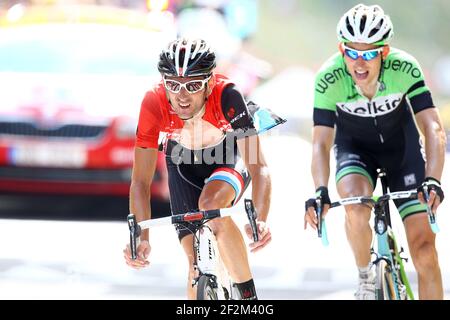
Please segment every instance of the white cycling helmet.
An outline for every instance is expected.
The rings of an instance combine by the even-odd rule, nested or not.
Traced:
[[[352,42],[369,44],[382,45],[386,44],[393,35],[393,25],[388,15],[386,15],[381,7],[377,5],[367,6],[363,4],[358,4],[345,13],[340,20],[337,26],[337,35],[340,42]]]

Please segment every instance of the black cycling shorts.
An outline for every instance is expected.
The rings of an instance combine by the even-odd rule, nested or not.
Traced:
[[[420,138],[415,125],[411,124],[401,128],[395,138],[385,142],[376,144],[374,143],[368,144],[357,140],[350,136],[337,131],[334,148],[336,161],[336,184],[343,177],[349,174],[361,174],[367,178],[375,190],[377,179],[377,169],[383,168],[386,170],[388,186],[391,192],[415,189],[422,183],[425,177],[425,170],[424,151],[420,142]],[[410,215],[426,211],[426,206],[422,204],[417,200],[400,199],[394,201],[403,220]]]
[[[170,202],[172,215],[198,211],[199,207],[198,202],[204,186],[209,182],[215,180],[225,181],[231,185],[235,191],[235,197],[230,206],[238,201],[248,186],[251,180],[247,170],[243,161],[239,155],[236,142],[236,138],[231,135],[225,135],[222,141],[214,146],[197,150],[192,150],[185,147],[171,139],[167,140],[165,149],[170,195]],[[193,232],[191,229],[178,227],[176,228],[180,241],[185,236]]]

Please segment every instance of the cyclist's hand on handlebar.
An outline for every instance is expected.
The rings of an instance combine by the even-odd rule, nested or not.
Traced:
[[[318,221],[317,216],[317,200],[320,200],[322,205],[322,218],[324,218],[327,213],[331,203],[328,193],[328,189],[323,186],[318,188],[317,187],[315,198],[311,198],[306,201],[305,204],[304,228],[305,230],[308,224],[315,230],[317,230]]]
[[[151,250],[151,246],[147,240],[142,240],[138,246],[137,247],[137,258],[133,261],[131,257],[131,251],[129,243],[123,251],[125,260],[127,265],[136,269],[144,268],[145,267],[149,265],[149,261],[147,260]]]
[[[256,242],[253,242],[249,244],[250,250],[252,252],[256,252],[260,250],[270,243],[272,238],[271,237],[271,232],[265,222],[261,221],[256,221],[256,223],[258,230],[258,239],[260,239]],[[252,240],[253,240],[252,231],[250,225],[251,224],[246,224],[245,227],[245,231],[248,237]]]
[[[317,230],[317,224],[318,224],[316,211],[315,207],[311,206],[305,211],[304,223],[304,227],[305,231],[307,229],[307,225],[309,225],[315,230]],[[322,218],[324,218],[327,213],[329,208],[329,204],[327,204],[323,206]],[[315,203],[315,199],[311,199],[314,200]],[[310,198],[308,201],[311,200]]]
[[[426,177],[423,183],[417,189],[418,194],[418,198],[420,202],[426,204],[432,208],[432,212],[436,212],[437,208],[442,202],[444,198],[444,194],[441,185],[440,181],[432,177]],[[424,194],[424,187],[428,192],[429,197],[428,199],[428,203],[425,199]]]

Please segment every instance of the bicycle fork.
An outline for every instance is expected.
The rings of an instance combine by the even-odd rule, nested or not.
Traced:
[[[194,252],[196,256],[194,260],[194,269],[197,273],[197,277],[193,279],[192,286],[196,285],[201,275],[207,275],[210,277],[212,286],[217,289],[221,299],[229,300],[232,292],[228,291],[232,288],[230,284],[228,289],[223,287],[222,286],[223,280],[227,277],[221,273],[225,273],[225,270],[220,270],[224,268],[219,261],[220,257],[217,250],[218,250],[217,246],[214,240],[214,235],[209,227],[205,226],[197,232],[195,239]]]

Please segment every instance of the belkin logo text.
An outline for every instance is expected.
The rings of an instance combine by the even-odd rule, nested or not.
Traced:
[[[402,94],[392,94],[392,95],[376,98],[369,102],[366,100],[361,100],[353,102],[341,103],[336,103],[339,109],[347,113],[363,117],[370,117],[383,115],[393,111],[397,108],[400,103],[402,99]]]

